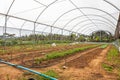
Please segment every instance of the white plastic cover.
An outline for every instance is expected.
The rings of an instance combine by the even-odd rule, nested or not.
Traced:
[[[0,0],[0,34],[2,34],[4,32],[2,28],[5,26],[5,15],[7,15],[7,25],[6,23],[8,33],[14,33],[18,35],[19,33],[20,32],[10,30],[9,28],[14,28],[26,30],[32,30],[24,33],[26,33],[31,34],[34,28],[35,25],[36,27],[36,31],[51,33],[51,28],[50,28],[51,26],[66,29],[62,31],[65,32],[64,35],[66,32],[65,30],[69,30],[75,32],[88,35],[94,31],[99,30],[103,30],[111,32],[114,35],[116,27],[119,14],[119,11],[114,7],[115,5],[119,10],[120,8],[120,1],[118,0],[106,0],[111,3],[114,5],[114,6],[106,2],[103,0]],[[52,32],[55,33],[61,34],[61,33],[60,29],[54,28],[52,28]],[[45,25],[37,24],[40,23],[47,24],[47,26]],[[24,20],[25,19],[27,20]]]

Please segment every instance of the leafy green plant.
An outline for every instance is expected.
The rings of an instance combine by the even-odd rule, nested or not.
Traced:
[[[40,64],[43,60],[44,62],[44,58],[35,58],[35,64]]]

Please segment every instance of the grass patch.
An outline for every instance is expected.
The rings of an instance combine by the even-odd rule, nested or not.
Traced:
[[[118,49],[115,48],[117,47],[112,47],[108,53],[107,56],[107,60],[110,61],[114,63],[114,62],[119,61],[117,59],[119,54],[118,53]]]
[[[49,70],[43,73],[51,77],[58,78],[60,76],[53,70]],[[36,75],[38,76],[35,76],[35,79],[38,80],[51,80],[46,78]]]
[[[116,80],[120,80],[120,53],[119,53],[117,48],[115,46],[111,46],[111,47],[107,54],[106,59],[102,65],[102,66],[105,70],[109,72],[114,73],[117,75],[118,75],[118,79]]]
[[[113,67],[107,64],[103,63],[102,66],[105,70],[110,72],[113,71]]]

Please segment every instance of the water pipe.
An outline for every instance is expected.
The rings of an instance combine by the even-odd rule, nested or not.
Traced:
[[[18,65],[8,62],[4,61],[5,60],[0,60],[0,62],[14,67],[25,70],[30,72],[41,76],[47,78],[51,80],[58,80],[58,79],[51,77],[47,75],[41,73],[34,70],[32,70],[28,68]]]

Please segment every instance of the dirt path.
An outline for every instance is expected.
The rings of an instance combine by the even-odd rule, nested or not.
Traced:
[[[15,80],[22,76],[23,71],[20,70],[10,66],[4,64],[0,64],[0,80]],[[2,66],[3,66],[3,67],[2,68]]]
[[[46,69],[53,69],[57,71],[60,74],[61,78],[60,76],[59,80],[116,80],[116,76],[115,75],[111,73],[112,74],[108,74],[106,71],[105,72],[101,66],[101,61],[102,63],[107,53],[110,48],[110,46],[105,49],[98,49],[90,50],[86,52],[84,52],[80,55],[75,58],[77,59],[73,58],[72,58],[68,60],[66,65],[67,65],[68,68],[66,69],[62,69],[61,66],[63,63],[58,65],[55,65],[49,68]]]

